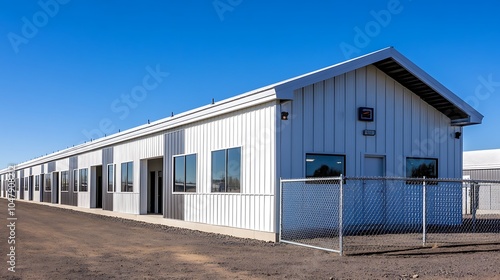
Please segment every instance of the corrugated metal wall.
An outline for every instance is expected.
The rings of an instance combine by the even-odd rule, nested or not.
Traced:
[[[475,170],[465,170],[463,171],[463,175],[470,176],[470,179],[475,180],[500,180],[500,169],[477,169]]]
[[[147,190],[145,178],[147,178],[147,174],[141,174],[141,160],[162,157],[164,152],[164,147],[163,145],[164,137],[161,133],[160,135],[152,135],[151,137],[139,139],[137,140],[114,146],[113,151],[113,159],[116,166],[117,192],[113,194],[113,211],[136,214],[140,214],[141,210],[140,191],[144,191]],[[133,162],[133,183],[134,185],[133,192],[121,192],[121,163]],[[146,209],[145,204],[142,208]]]
[[[346,156],[346,176],[363,176],[364,155],[380,155],[386,158],[386,176],[405,176],[406,157],[423,157],[438,158],[438,169],[439,177],[448,178],[461,178],[462,154],[462,139],[456,139],[450,135],[456,131],[461,131],[460,127],[451,127],[448,118],[372,65],[296,90],[293,101],[282,105],[282,110],[290,113],[289,121],[281,122],[281,177],[286,178],[296,178],[305,177],[305,153],[322,153],[341,154]],[[358,107],[374,107],[374,122],[358,121]],[[376,130],[376,136],[363,136],[363,129]]]
[[[163,213],[165,218],[184,220],[184,202],[185,194],[173,194],[173,172],[172,174],[173,167],[173,163],[172,158],[174,155],[185,154],[185,132],[186,131],[182,130],[166,133],[165,136],[165,146],[164,169],[166,172],[166,199],[164,204],[165,206]]]
[[[275,215],[276,167],[275,163],[276,143],[275,125],[276,115],[276,102],[271,102],[216,118],[193,124],[171,133],[167,133],[165,137],[165,159],[164,163],[167,198],[166,202],[165,217],[194,222],[271,232],[275,232]],[[241,193],[211,193],[211,163],[212,151],[241,146]],[[197,193],[172,194],[173,187],[172,168],[172,156],[181,154],[197,154]]]
[[[78,169],[88,168],[88,191],[84,192],[78,192],[78,207],[90,208],[93,200],[95,200],[95,185],[91,178],[93,178],[91,166],[97,166],[102,165],[102,150],[98,150],[90,152],[78,156]]]
[[[494,212],[499,214],[500,208],[500,188],[499,184],[495,184],[482,182],[477,185],[479,185],[478,194],[478,210],[496,211]],[[464,176],[470,176],[470,180],[491,180],[500,181],[500,169],[478,169],[464,170]]]
[[[102,154],[103,176],[103,210],[108,210],[112,211],[113,209],[113,193],[108,193],[107,189],[108,187],[107,183],[108,173],[108,164],[113,164],[113,147],[109,147],[111,148],[106,148],[102,150]],[[116,176],[115,179],[115,184],[117,183],[116,180]],[[118,185],[115,186],[118,187]]]

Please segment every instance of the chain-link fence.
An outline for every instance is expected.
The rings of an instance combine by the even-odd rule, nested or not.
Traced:
[[[424,246],[436,246],[456,244],[476,244],[500,242],[500,181],[483,181],[411,178],[368,178],[339,177],[335,178],[287,180],[281,180],[281,206],[280,241],[312,247],[340,253],[361,253],[403,250]]]

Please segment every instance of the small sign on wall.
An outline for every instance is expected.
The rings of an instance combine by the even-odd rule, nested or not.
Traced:
[[[359,107],[358,110],[358,120],[361,121],[372,122],[374,119],[374,110],[373,108],[365,107]]]

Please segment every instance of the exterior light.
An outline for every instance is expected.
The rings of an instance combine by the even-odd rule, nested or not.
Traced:
[[[288,120],[288,115],[290,114],[287,112],[281,112],[281,120]]]

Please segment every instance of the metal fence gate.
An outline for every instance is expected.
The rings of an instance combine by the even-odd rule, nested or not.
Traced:
[[[500,181],[460,180],[446,179],[400,178],[335,177],[331,178],[281,180],[280,227],[280,242],[290,243],[334,252],[351,254],[403,250],[420,247],[466,244],[500,243]]]

